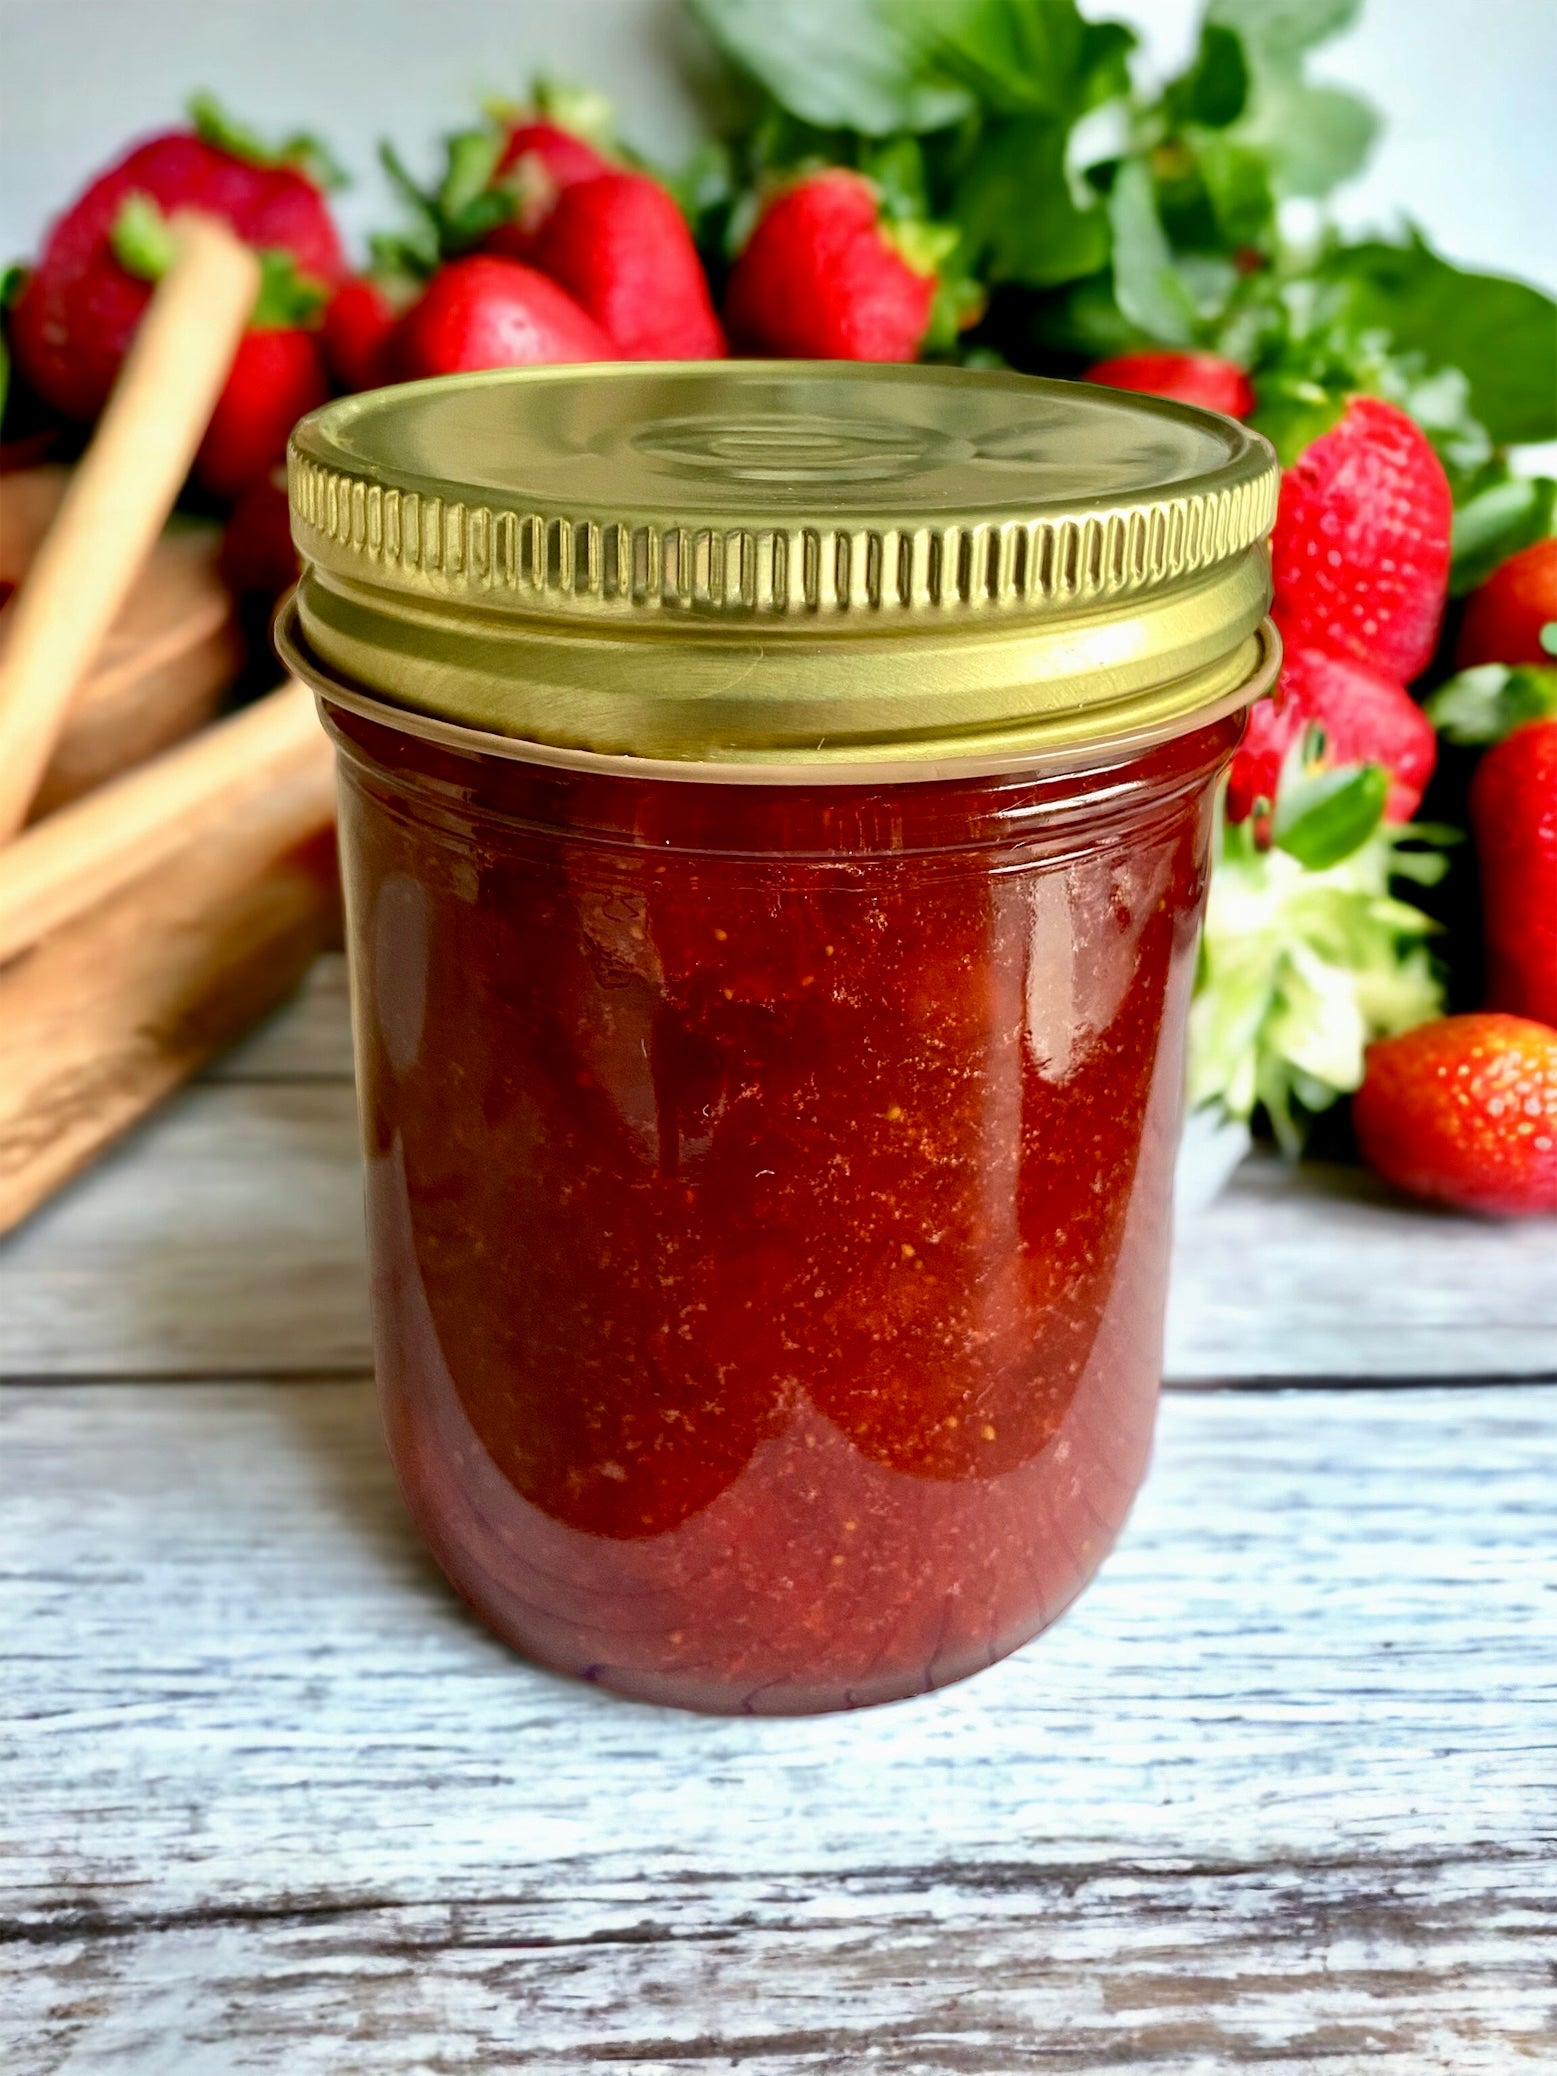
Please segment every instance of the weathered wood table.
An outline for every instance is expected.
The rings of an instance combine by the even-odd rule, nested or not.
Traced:
[[[170,2076],[585,2069],[920,2072],[1032,2070],[1498,2072],[1557,2066],[1557,1238],[1408,1211],[1350,1172],[1287,1174],[1257,1162],[1181,1236],[1168,1392],[1152,1481],[1102,1578],[1046,1640],[962,1688],[864,1717],[791,1722],[702,1720],[625,1703],[527,1667],[480,1630],[442,1585],[404,1518],[374,1427],[361,1279],[357,1171],[340,967],[327,962],[308,996],[0,1250],[4,1647],[2,2065],[13,2075]]]

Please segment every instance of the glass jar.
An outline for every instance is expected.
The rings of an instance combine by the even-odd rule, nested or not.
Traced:
[[[416,1521],[455,1587],[497,1632],[539,1661],[639,1697],[708,1710],[790,1714],[887,1702],[966,1676],[1028,1641],[1071,1601],[1109,1550],[1145,1470],[1157,1394],[1184,1035],[1215,783],[1269,667],[1263,546],[1274,479],[1261,442],[1204,414],[1003,376],[748,367],[527,371],[346,400],[304,423],[293,457],[294,515],[307,570],[282,650],[317,686],[337,745],[379,1383],[392,1453]],[[945,541],[945,470],[990,506]],[[560,455],[605,516],[546,506]],[[875,598],[845,564],[876,555]]]

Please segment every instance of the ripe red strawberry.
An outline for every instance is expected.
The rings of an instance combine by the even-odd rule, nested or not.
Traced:
[[[1557,1030],[1524,1017],[1482,1012],[1443,1018],[1367,1048],[1365,1080],[1353,1099],[1352,1115],[1360,1147],[1371,1165],[1398,1188],[1431,1201],[1499,1217],[1557,1212]]]
[[[1255,392],[1247,374],[1233,363],[1212,354],[1175,351],[1144,351],[1120,355],[1097,363],[1087,370],[1084,379],[1091,382],[1186,403],[1241,419],[1247,417],[1255,405]]]
[[[330,284],[346,272],[342,248],[324,197],[314,182],[292,166],[254,163],[192,132],[181,131],[159,136],[137,147],[92,183],[55,224],[11,314],[11,338],[18,364],[37,393],[68,417],[89,421],[100,412],[152,292],[151,283],[128,270],[115,255],[112,232],[131,195],[143,195],[164,214],[189,206],[226,218],[249,245],[291,253],[299,273]]]
[[[322,345],[328,370],[342,390],[353,392],[375,387],[391,379],[387,366],[388,343],[402,312],[384,286],[368,275],[351,277],[337,289],[323,312]]]
[[[1230,767],[1226,813],[1232,821],[1244,821],[1261,799],[1274,803],[1280,770],[1288,750],[1311,724],[1323,729],[1326,740],[1324,763],[1331,766],[1373,762],[1384,766],[1391,778],[1385,813],[1388,820],[1405,823],[1414,814],[1436,763],[1437,739],[1431,723],[1403,685],[1364,664],[1313,649],[1288,649],[1277,694],[1252,709],[1247,734]]]
[[[1272,544],[1277,617],[1293,642],[1352,657],[1406,683],[1423,669],[1433,653],[1446,595],[1450,553],[1451,493],[1442,467],[1423,433],[1404,412],[1376,397],[1353,397],[1336,426],[1313,442],[1283,475]]]
[[[1487,999],[1492,1006],[1557,1026],[1557,719],[1519,726],[1483,755],[1470,788],[1470,812],[1481,875],[1487,968]]]
[[[240,597],[257,596],[274,601],[296,581],[300,568],[292,538],[285,470],[278,466],[251,483],[238,502],[225,528],[221,553],[221,572],[230,589]]]
[[[1547,537],[1505,560],[1469,598],[1456,645],[1455,662],[1460,669],[1491,663],[1511,665],[1553,663],[1557,656],[1542,647],[1542,628],[1557,624],[1557,537]]]
[[[196,478],[218,496],[233,500],[284,457],[290,432],[299,418],[328,399],[330,391],[315,335],[293,326],[249,330],[243,337],[193,464]]]
[[[547,119],[519,121],[510,128],[491,184],[508,190],[515,199],[515,216],[491,232],[484,242],[485,250],[531,261],[535,242],[563,190],[612,171],[611,163],[581,136]]]
[[[555,281],[520,262],[491,255],[473,255],[442,266],[392,335],[389,357],[398,380],[493,367],[609,360],[619,357],[611,341],[591,317]]]
[[[684,217],[667,190],[645,175],[622,170],[571,185],[561,192],[535,245],[534,263],[568,290],[606,332],[622,357],[642,359],[706,359],[724,355],[723,334],[713,309],[703,268]]]
[[[915,357],[928,326],[936,284],[934,275],[912,268],[880,224],[876,188],[856,172],[833,169],[807,176],[780,192],[764,211],[730,273],[724,315],[731,339],[746,349],[785,357],[903,362]]]

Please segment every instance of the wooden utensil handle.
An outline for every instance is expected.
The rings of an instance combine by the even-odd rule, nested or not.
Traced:
[[[0,1233],[18,1222],[195,1069],[293,989],[318,951],[336,939],[339,919],[333,836],[333,772],[327,743],[310,716],[313,731],[271,761],[264,782],[228,795],[221,815],[200,819],[157,865],[14,958],[0,973]]]
[[[291,680],[276,692],[44,819],[0,851],[0,964],[120,891],[187,845],[195,835],[235,812],[273,784],[307,774],[315,780],[314,792],[299,796],[308,817],[316,817],[315,798],[327,803],[334,762],[307,687]],[[283,813],[283,796],[278,795],[277,817]]]
[[[180,254],[151,301],[109,403],[27,579],[13,603],[5,658],[0,670],[0,842],[22,825],[75,688],[121,607],[183,483],[253,307],[259,284],[258,259],[223,223],[196,216],[176,218]]]
[[[154,543],[119,615],[77,685],[51,756],[27,812],[35,821],[170,747],[210,721],[244,659],[234,599],[218,570],[222,533],[213,522],[174,520]],[[0,586],[23,583],[69,486],[70,471],[52,466],[6,473],[0,485]],[[0,608],[0,657],[4,654],[10,612]]]

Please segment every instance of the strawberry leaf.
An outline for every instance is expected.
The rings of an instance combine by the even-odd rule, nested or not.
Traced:
[[[1457,267],[1442,259],[1414,229],[1404,245],[1374,240],[1336,248],[1323,262],[1322,273],[1345,292],[1347,320],[1356,331],[1375,326],[1387,331],[1397,352],[1420,351],[1431,365],[1459,367],[1469,383],[1471,406],[1496,443],[1541,442],[1557,436],[1557,301],[1523,282]]]
[[[1164,97],[1167,114],[1177,123],[1221,129],[1237,121],[1247,106],[1251,84],[1250,70],[1242,36],[1228,25],[1209,19],[1202,23],[1199,46],[1192,67],[1168,88]]]
[[[1259,403],[1250,423],[1271,442],[1283,467],[1288,467],[1313,441],[1335,427],[1345,410],[1345,394],[1308,381],[1283,381],[1279,376],[1266,379],[1259,384]]]
[[[515,217],[520,199],[506,183],[492,184],[505,142],[503,130],[491,127],[450,134],[445,140],[445,170],[435,190],[417,184],[391,143],[380,144],[380,161],[407,208],[410,221],[399,234],[378,234],[370,241],[376,270],[425,278],[444,260],[474,250],[499,226]]]
[[[13,263],[0,272],[0,420],[2,420],[9,393],[11,362],[8,319],[10,309],[27,278],[29,269],[21,263]]]
[[[347,186],[349,177],[324,142],[312,133],[295,132],[271,147],[255,130],[232,115],[211,93],[202,90],[190,96],[185,109],[199,137],[211,146],[259,167],[288,168],[299,173],[324,192]]]
[[[262,278],[249,326],[260,329],[288,328],[309,323],[330,297],[328,285],[301,271],[291,250],[269,247],[258,252]],[[155,201],[137,190],[126,197],[110,231],[110,244],[117,260],[130,274],[153,283],[161,279],[177,258],[178,244],[172,225]]]
[[[1504,560],[1557,530],[1557,482],[1551,478],[1516,476],[1500,461],[1481,474],[1480,485],[1454,512],[1450,596],[1464,596],[1484,581]]]
[[[1368,102],[1342,88],[1311,83],[1302,74],[1309,51],[1353,24],[1361,0],[1212,0],[1207,23],[1237,37],[1248,75],[1246,102],[1235,128],[1240,140],[1263,155],[1277,196],[1322,197],[1363,167],[1378,132],[1378,119]]]
[[[949,76],[922,34],[919,4],[888,5],[884,0],[794,0],[778,9],[768,0],[690,0],[691,11],[729,62],[796,115],[818,128],[856,130],[870,136],[937,130],[973,114],[977,103],[971,88]],[[964,17],[976,11],[980,0],[950,0],[943,12]]]
[[[1113,234],[1113,289],[1120,311],[1153,339],[1172,345],[1187,346],[1195,343],[1197,311],[1188,287],[1175,265],[1173,252],[1162,226],[1149,171],[1140,161],[1126,161],[1119,170],[1108,200],[1108,218]]]
[[[615,111],[611,100],[602,92],[537,74],[531,84],[531,104],[538,115],[591,144],[604,154],[612,154],[617,146]]]
[[[261,286],[249,323],[253,329],[284,329],[307,325],[319,314],[330,295],[329,285],[299,270],[295,256],[286,248],[267,248],[260,251]]]
[[[115,258],[128,273],[148,282],[158,282],[172,265],[177,255],[177,240],[165,215],[153,198],[136,190],[125,198],[111,228],[109,242]]]
[[[1429,839],[1429,832],[1380,824],[1362,845],[1331,867],[1311,869],[1280,847],[1261,849],[1250,824],[1219,821],[1205,928],[1190,1024],[1189,1101],[1245,1121],[1263,1115],[1286,1152],[1299,1152],[1309,1118],[1360,1084],[1366,1044],[1430,1019],[1442,1009],[1442,989],[1426,946],[1436,927],[1427,915],[1390,892],[1394,877],[1429,878],[1442,863],[1405,847]]]
[[[993,121],[953,190],[948,212],[961,226],[969,265],[995,282],[1014,282],[1030,288],[1045,288],[1094,273],[1108,262],[1110,239],[1108,214],[1101,202],[1079,203],[1068,186],[1065,165],[1068,133],[1064,124],[1049,116],[1024,116]],[[1046,197],[1042,208],[1031,206],[1034,195]]]
[[[1446,739],[1461,746],[1479,746],[1499,741],[1515,728],[1531,721],[1557,718],[1557,666],[1528,665],[1510,666],[1494,663],[1464,669],[1436,689],[1424,704],[1429,718]]]
[[[1389,789],[1389,774],[1379,765],[1367,764],[1306,771],[1280,786],[1271,829],[1272,842],[1311,870],[1325,870],[1351,856],[1374,835],[1382,820]]]

